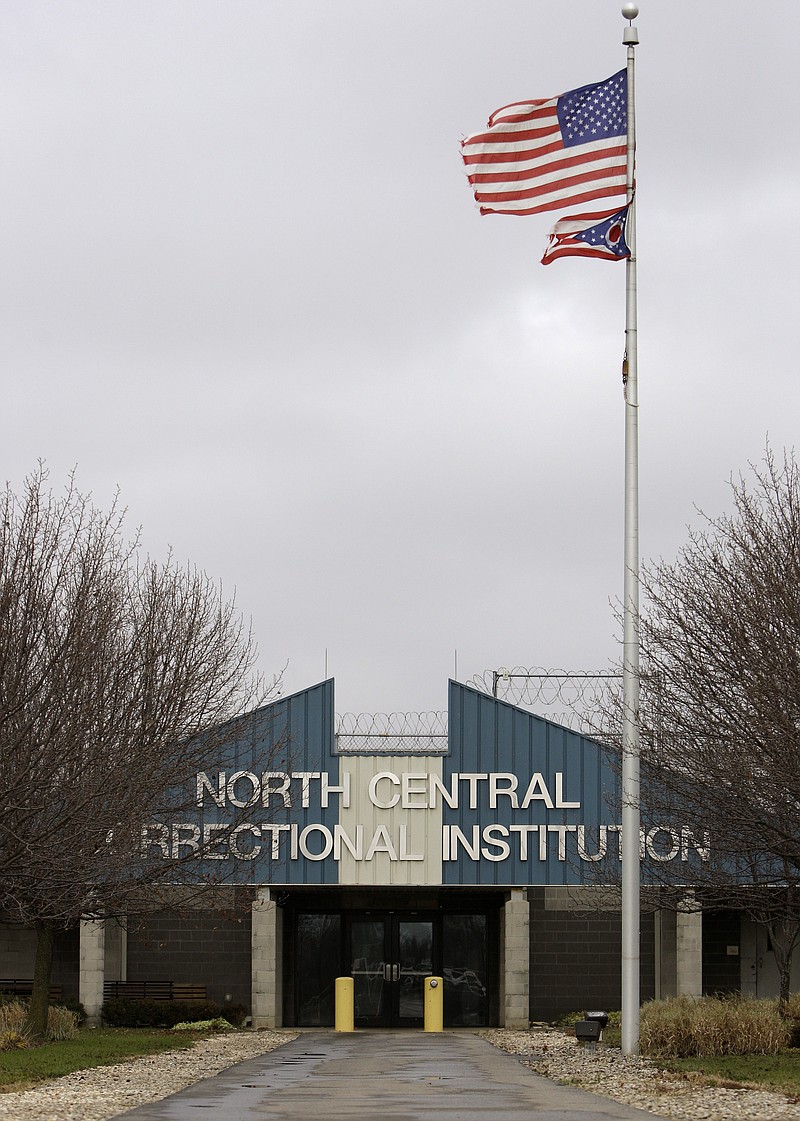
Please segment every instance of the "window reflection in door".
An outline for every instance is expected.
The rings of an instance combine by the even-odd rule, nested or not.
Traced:
[[[303,1027],[331,1026],[334,1021],[335,979],[340,973],[341,918],[339,914],[311,913],[298,914],[296,939],[297,951],[296,987],[297,1001],[297,1023]]]
[[[485,1026],[488,1022],[487,991],[487,918],[485,914],[445,914],[443,918],[443,953],[444,1019],[446,1025],[456,1027]]]
[[[354,920],[351,925],[351,972],[354,982],[354,1011],[356,1020],[379,1020],[383,1013],[384,987],[385,941],[384,921],[378,920]]]
[[[399,920],[398,926],[399,988],[398,995],[398,1020],[421,1020],[424,1016],[424,979],[433,973],[432,955],[433,951],[433,923],[429,920],[415,921]]]

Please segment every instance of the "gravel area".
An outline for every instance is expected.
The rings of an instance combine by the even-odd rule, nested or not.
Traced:
[[[520,1031],[497,1029],[480,1033],[491,1043],[520,1058],[531,1069],[556,1081],[573,1085],[660,1116],[678,1119],[713,1121],[800,1121],[800,1101],[780,1093],[743,1089],[699,1086],[691,1077],[662,1071],[651,1062],[640,1057],[624,1056],[619,1049],[601,1047],[593,1052],[562,1032],[542,1030]]]
[[[514,1031],[496,1028],[480,1034],[494,1045],[520,1058],[529,1068],[556,1081],[568,1083],[660,1116],[690,1121],[800,1121],[800,1101],[778,1093],[741,1089],[699,1086],[691,1078],[664,1072],[647,1059],[622,1055],[618,1049],[601,1047],[593,1052],[577,1044],[573,1038],[555,1030]],[[296,1037],[298,1033],[262,1031],[215,1035],[185,1050],[129,1060],[114,1065],[81,1071],[38,1085],[28,1091],[0,1093],[0,1121],[105,1121],[141,1104],[158,1100],[236,1063],[268,1052]]]
[[[0,1093],[0,1119],[15,1121],[104,1121],[134,1107],[163,1098],[206,1077],[216,1074],[234,1064],[266,1053],[296,1037],[294,1032],[252,1031],[217,1035],[198,1042],[188,1049],[128,1060],[117,1064],[80,1071],[37,1085],[29,1090]]]

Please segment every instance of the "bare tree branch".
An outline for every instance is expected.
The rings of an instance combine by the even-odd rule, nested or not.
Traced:
[[[711,842],[709,859],[677,870],[674,862],[648,865],[650,876],[678,906],[689,882],[706,906],[737,906],[769,928],[782,978],[782,996],[787,996],[791,956],[800,935],[800,474],[792,454],[778,462],[768,447],[763,462],[732,482],[733,512],[717,517],[705,517],[673,563],[662,560],[643,568],[641,619],[643,824],[684,821],[700,836],[707,829]],[[599,721],[609,727],[608,712]]]
[[[202,862],[203,846],[183,849],[178,861],[144,861],[141,850],[141,825],[194,808],[193,775],[204,768],[230,732],[230,722],[269,697],[270,689],[255,671],[256,643],[232,600],[202,572],[178,566],[171,556],[161,564],[141,555],[138,537],[127,539],[117,501],[107,513],[96,508],[71,477],[61,497],[47,489],[47,473],[40,465],[18,498],[8,487],[0,497],[0,803],[0,910],[14,921],[36,925],[45,956],[53,928],[71,926],[86,914],[119,914],[142,908],[158,897],[142,887],[175,877],[175,863]],[[39,962],[35,976],[49,978],[49,962]]]

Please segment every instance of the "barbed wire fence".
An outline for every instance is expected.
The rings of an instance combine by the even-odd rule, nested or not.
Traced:
[[[518,666],[511,668],[490,669],[470,679],[467,683],[478,690],[496,698],[530,710],[536,714],[585,735],[601,736],[611,707],[611,699],[621,680],[620,671],[573,671]]]
[[[603,737],[604,723],[613,709],[612,698],[621,681],[621,673],[617,671],[569,671],[557,669],[514,667],[487,670],[464,683],[485,694],[529,710],[537,715],[585,735]],[[350,713],[337,714],[335,727],[336,753],[340,755],[390,755],[395,754],[444,755],[448,749],[448,712],[441,709],[422,712]]]
[[[439,755],[446,754],[448,747],[448,712],[434,710],[425,712],[351,713],[337,714],[335,731],[336,743],[336,753],[342,755],[365,754],[406,754]]]

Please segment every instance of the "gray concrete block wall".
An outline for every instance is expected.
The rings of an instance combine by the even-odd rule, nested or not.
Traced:
[[[570,1012],[581,1011],[595,1007],[607,1010],[619,1010],[621,1001],[621,914],[617,911],[584,911],[572,909],[567,900],[563,910],[556,909],[552,902],[545,908],[545,889],[530,889],[530,1019],[536,1021],[551,1022]],[[641,1000],[651,999],[654,995],[654,918],[652,913],[644,913],[641,919]]]
[[[659,979],[660,983],[657,996],[661,999],[667,999],[677,995],[676,961],[676,930],[675,913],[670,911],[662,911],[658,913],[657,928],[657,941],[659,965]]]
[[[252,1021],[254,1028],[276,1028],[282,1026],[283,1006],[282,971],[283,949],[283,912],[271,898],[269,888],[258,888],[252,907],[252,970],[251,993]]]
[[[79,997],[86,1013],[87,1026],[100,1026],[105,970],[105,950],[106,934],[104,921],[86,920],[80,923],[79,934]]]
[[[703,989],[702,958],[703,917],[700,910],[677,911],[675,918],[676,932],[676,984],[677,994],[698,997],[702,995]]]
[[[127,925],[122,919],[113,918],[108,920],[105,925],[105,981],[125,981],[127,977]]]
[[[9,979],[27,979],[33,977],[36,943],[36,936],[33,930],[21,926],[9,925],[0,927],[0,976]]]
[[[14,924],[0,925],[0,978],[27,980],[33,977],[36,943],[36,935],[33,929]],[[52,983],[62,985],[65,996],[78,997],[79,942],[77,930],[56,931],[54,938]]]
[[[702,951],[702,985],[704,995],[729,994],[739,991],[741,986],[742,934],[742,916],[735,911],[703,912]]]
[[[503,1027],[513,1029],[526,1029],[529,1025],[529,984],[530,910],[526,889],[512,889],[504,908],[502,969],[503,975],[501,1014]]]
[[[57,931],[54,940],[52,981],[57,984],[61,984],[65,995],[74,997],[78,997],[79,980],[78,976],[79,968],[79,931],[76,927],[67,931]]]
[[[153,915],[129,920],[127,938],[127,981],[173,981],[206,985],[208,998],[216,1002],[242,1004],[249,1008],[251,1000],[251,955],[250,951],[251,921],[249,908],[237,907],[228,911],[180,913],[166,911]]]
[[[754,998],[758,997],[758,973],[759,953],[758,938],[759,932],[756,924],[749,919],[743,917],[739,920],[741,925],[740,938],[740,990],[744,996]]]

